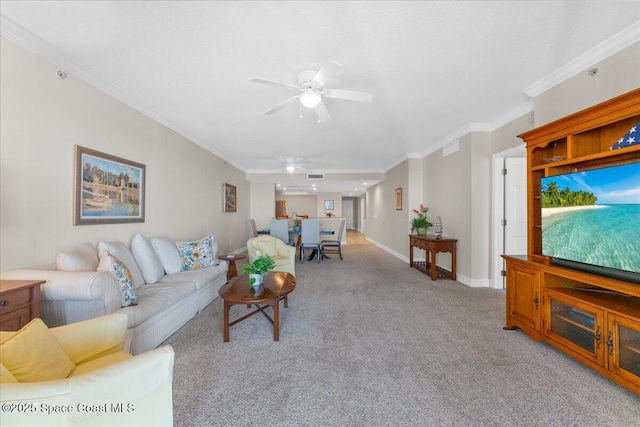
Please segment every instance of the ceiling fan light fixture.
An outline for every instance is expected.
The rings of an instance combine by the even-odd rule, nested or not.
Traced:
[[[305,107],[310,108],[314,108],[320,103],[322,99],[320,94],[315,91],[311,88],[307,88],[304,92],[300,97],[300,101]]]

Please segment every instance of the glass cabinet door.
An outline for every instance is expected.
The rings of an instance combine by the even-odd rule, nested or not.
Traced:
[[[578,303],[571,303],[549,295],[547,301],[548,317],[549,321],[545,329],[545,333],[557,341],[599,364],[604,366],[604,343],[602,325],[603,327],[603,312],[591,306]]]
[[[609,328],[607,342],[609,362],[609,369],[621,376],[636,383],[640,380],[640,323],[613,314],[609,314]]]

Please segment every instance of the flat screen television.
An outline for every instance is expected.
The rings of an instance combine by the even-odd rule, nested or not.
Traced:
[[[640,284],[640,162],[632,163],[546,177],[541,179],[542,254],[550,257],[553,264]]]

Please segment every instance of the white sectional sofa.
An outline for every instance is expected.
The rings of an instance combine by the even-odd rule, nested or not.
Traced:
[[[55,267],[33,268],[10,271],[2,274],[2,279],[31,280],[46,280],[41,287],[41,317],[50,328],[118,312],[127,315],[127,336],[125,344],[126,349],[136,355],[156,347],[198,313],[217,297],[220,287],[226,283],[227,263],[217,261],[217,244],[211,235],[196,242],[174,242],[165,236],[148,240],[139,233],[133,239],[130,247],[120,242],[99,242],[97,247],[87,243],[58,254]],[[119,261],[126,267],[124,275],[110,268]],[[133,286],[133,298],[124,292],[127,286]],[[128,305],[136,299],[135,305]]]

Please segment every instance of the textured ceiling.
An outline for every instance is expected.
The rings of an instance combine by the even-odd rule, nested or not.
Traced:
[[[636,1],[555,1],[303,2],[89,1],[1,1],[2,33],[109,93],[182,134],[246,172],[284,171],[283,157],[294,157],[311,172],[382,172],[412,155],[424,155],[455,139],[455,135],[472,124],[491,124],[515,111],[526,112],[531,100],[523,90],[547,77],[640,20],[640,4]],[[372,104],[332,99],[324,99],[332,119],[320,124],[314,112],[293,103],[270,117],[262,113],[293,95],[288,89],[248,82],[255,77],[293,83],[299,71],[318,68],[328,58],[342,64],[344,71],[329,82],[328,87],[373,92]],[[320,191],[338,191],[326,186]]]

